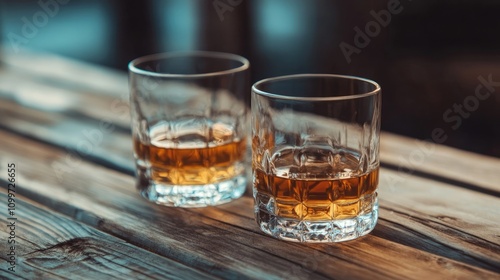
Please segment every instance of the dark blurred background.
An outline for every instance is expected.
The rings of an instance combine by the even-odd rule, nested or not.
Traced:
[[[70,0],[8,1],[0,1],[0,19],[1,41],[6,49],[20,47],[57,54],[126,71],[127,63],[138,56],[159,52],[196,49],[229,52],[243,55],[251,61],[252,81],[273,76],[296,73],[334,73],[360,76],[376,80],[383,88],[383,130],[422,139],[431,139],[434,129],[441,129],[447,137],[443,144],[500,158],[500,1],[489,0],[463,1],[406,0],[394,1],[270,0],[186,0],[124,1]],[[16,42],[16,35],[30,34],[27,25],[36,23],[40,24],[35,36]],[[480,77],[491,81],[489,86],[480,85]],[[45,25],[39,11],[48,15]],[[479,85],[482,99],[474,95]]]

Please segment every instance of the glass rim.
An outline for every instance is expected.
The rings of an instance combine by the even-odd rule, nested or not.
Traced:
[[[378,83],[372,80],[360,77],[347,75],[331,74],[294,74],[290,75],[279,76],[263,79],[257,82],[252,85],[252,92],[259,95],[273,98],[286,100],[307,101],[328,101],[347,100],[361,98],[370,96],[375,95],[381,92],[381,88]],[[310,77],[319,78],[326,78],[347,79],[361,81],[372,85],[376,88],[372,91],[350,95],[346,95],[326,97],[314,97],[304,96],[300,97],[283,95],[269,92],[258,89],[257,86],[266,83],[287,80],[291,80],[299,78],[312,78]]]
[[[236,73],[249,69],[250,63],[245,57],[231,53],[207,51],[176,51],[174,52],[166,52],[147,55],[139,57],[129,62],[128,67],[129,71],[133,73],[147,76],[179,78],[190,78],[203,77],[218,76]],[[230,60],[239,62],[243,65],[221,71],[193,74],[162,73],[145,70],[137,67],[138,64],[158,60],[182,57],[197,57],[204,58],[214,58]]]

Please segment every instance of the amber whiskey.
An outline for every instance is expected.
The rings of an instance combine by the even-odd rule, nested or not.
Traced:
[[[370,168],[366,171],[359,171],[369,165],[359,160],[360,156],[348,151],[336,151],[332,148],[310,147],[300,148],[286,148],[275,152],[265,165],[268,170],[263,170],[262,166],[254,167],[254,194],[260,209],[267,213],[281,218],[300,221],[304,220],[315,221],[323,221],[354,218],[371,212],[374,205],[379,178],[379,170],[378,165]]]
[[[268,196],[273,198],[275,203],[273,214],[283,218],[289,218],[299,220],[326,220],[352,218],[362,214],[371,212],[372,203],[374,198],[374,194],[377,188],[379,170],[377,168],[369,172],[361,175],[344,178],[335,178],[313,179],[290,178],[289,176],[280,176],[272,174],[267,174],[260,169],[256,169],[254,175],[254,185],[260,197],[264,197]]]
[[[151,130],[149,144],[134,138],[134,150],[137,158],[147,165],[150,173],[150,178],[157,183],[169,185],[202,185],[211,184],[227,180],[242,173],[244,156],[246,152],[246,144],[244,140],[236,137],[232,127],[221,123],[213,123],[208,126],[204,126],[198,129],[171,126],[158,125]]]

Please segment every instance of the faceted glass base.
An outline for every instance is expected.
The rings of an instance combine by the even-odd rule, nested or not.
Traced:
[[[204,185],[168,185],[151,182],[150,181],[148,187],[139,187],[141,195],[150,201],[167,206],[180,207],[201,207],[217,205],[229,202],[242,196],[246,189],[247,179],[245,175],[240,175],[229,180],[223,181],[217,183]],[[140,179],[138,183],[139,185],[141,180]]]
[[[339,242],[352,240],[367,234],[373,230],[377,222],[378,216],[378,201],[375,195],[375,199],[371,212],[352,218],[347,219],[321,220],[310,221],[279,217],[259,207],[255,207],[255,214],[257,222],[262,231],[274,237],[282,240],[298,242]]]

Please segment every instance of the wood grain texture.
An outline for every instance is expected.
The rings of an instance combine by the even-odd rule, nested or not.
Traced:
[[[392,165],[403,176],[407,173],[415,173],[415,171],[421,171],[425,173],[437,175],[446,178],[469,184],[485,190],[490,193],[500,197],[500,159],[477,154],[441,145],[435,144],[431,142],[426,143],[422,141],[401,136],[386,132],[381,134],[381,161]]]
[[[24,136],[30,138],[63,148],[67,150],[67,160],[64,165],[70,165],[75,161],[85,158],[120,171],[133,174],[134,165],[132,151],[132,144],[129,135],[117,130],[103,130],[100,121],[68,115],[63,113],[42,111],[32,108],[24,107],[10,100],[3,100],[0,103],[0,128],[12,131]]]
[[[88,162],[83,162],[63,181],[58,180],[50,166],[64,156],[64,151],[29,141],[23,144],[24,139],[4,132],[0,142],[8,152],[2,152],[0,156],[17,162],[21,165],[20,180],[25,181],[24,194],[78,220],[151,251],[224,278],[307,278],[343,278],[372,279],[377,277],[419,279],[438,275],[463,279],[479,276],[486,279],[494,279],[500,271],[500,261],[497,252],[500,248],[497,234],[498,212],[477,220],[473,215],[460,216],[471,208],[483,210],[485,203],[498,203],[498,199],[487,195],[476,196],[471,190],[459,189],[446,201],[432,207],[434,203],[418,198],[418,194],[443,195],[453,187],[418,178],[409,178],[404,187],[397,189],[386,188],[381,184],[381,220],[372,234],[358,241],[331,245],[306,245],[281,242],[263,235],[252,220],[252,198],[245,197],[227,205],[202,209],[175,209],[150,204],[139,197],[133,186],[133,178]],[[387,180],[391,171],[383,170],[382,181]],[[464,207],[461,201],[465,201],[470,206]],[[33,162],[32,158],[42,159]]]
[[[81,157],[121,171],[133,175],[133,160],[128,128],[123,126],[123,121],[128,118],[128,114],[114,114],[107,109],[113,101],[104,99],[93,111],[102,111],[103,119],[97,119],[90,117],[97,114],[79,112],[77,115],[72,110],[59,112],[44,111],[39,108],[26,107],[11,99],[7,99],[0,103],[0,127],[50,144],[66,148]],[[383,164],[399,171],[389,183],[392,185],[403,182],[406,174],[414,174],[429,177],[435,180],[451,183],[459,187],[463,187],[500,197],[500,184],[495,183],[500,181],[500,160],[439,145],[429,144],[388,133],[382,133],[381,148],[381,159]],[[110,125],[106,130],[102,124]],[[120,109],[127,111],[125,107]],[[110,102],[107,107],[106,102]]]
[[[2,55],[0,59],[3,67],[23,75],[31,80],[34,78],[51,84],[62,85],[69,85],[73,90],[78,89],[87,90],[108,96],[118,97],[128,92],[127,79],[126,73],[116,70],[91,64],[76,60],[48,53],[41,53],[31,52],[27,49],[17,53],[7,48],[0,47],[0,51]]]
[[[0,67],[0,98],[8,100],[14,101],[26,107],[53,112],[66,112],[76,116],[85,116],[99,120],[103,120],[128,129],[130,121],[128,102],[129,95],[127,91],[123,91],[122,96],[109,96],[101,90],[96,92],[92,89],[84,88],[82,89],[72,84],[67,84],[60,82],[57,83],[53,81],[34,76],[8,68],[4,68]]]
[[[271,238],[260,232],[253,219],[252,200],[249,195],[226,205],[201,209],[174,209],[151,204],[139,197],[134,187],[131,142],[128,130],[128,108],[124,97],[127,91],[125,74],[51,56],[31,54],[25,56],[10,55],[2,58],[4,66],[0,68],[0,151],[0,165],[7,159],[20,165],[19,177],[22,195],[85,224],[88,229],[94,231],[73,243],[69,237],[58,240],[62,248],[47,246],[32,249],[41,250],[37,257],[67,255],[70,260],[78,257],[72,255],[72,247],[88,247],[92,255],[94,251],[116,249],[114,242],[131,246],[117,250],[132,255],[139,246],[154,257],[170,259],[216,277],[228,279],[381,279],[391,278],[402,279],[441,278],[464,279],[497,279],[500,275],[499,196],[500,160],[437,145],[430,152],[411,139],[382,132],[381,159],[392,169],[382,168],[380,190],[380,220],[373,233],[357,241],[331,245],[286,243]],[[68,97],[70,101],[56,108],[38,106],[24,99],[56,96],[55,92]],[[102,119],[113,125],[113,131],[103,131],[100,127]],[[416,161],[419,150],[424,152],[423,162]],[[112,234],[113,242],[98,236]],[[54,63],[57,67],[48,68],[40,65]],[[6,173],[1,169],[0,179],[5,179]],[[0,277],[6,274],[0,270]]]
[[[0,61],[4,66],[0,71],[0,96],[2,91],[11,95],[19,95],[22,90],[19,85],[25,83],[27,77],[37,90],[31,90],[30,94],[41,96],[51,91],[63,90],[74,101],[70,107],[65,110],[69,112],[78,112],[77,116],[88,116],[95,118],[94,122],[105,120],[122,129],[129,129],[128,98],[128,86],[126,73],[69,59],[54,55],[24,52],[20,54],[14,53],[7,49],[3,49],[5,55],[0,57]],[[497,158],[493,158],[459,150],[441,145],[421,145],[421,141],[385,132],[381,132],[381,160],[393,169],[400,169],[405,172],[435,175],[438,181],[442,178],[458,182],[465,182],[467,187],[485,191],[500,197],[500,164]],[[124,157],[122,162],[129,162],[130,157]],[[50,64],[54,67],[45,67]],[[422,161],[420,156],[423,152]]]
[[[159,279],[163,278],[176,279],[213,279],[210,275],[201,272],[135,246],[57,213],[21,195],[16,195],[15,243],[7,244],[8,233],[2,230],[0,233],[2,242],[0,246],[2,263],[0,267],[0,275],[8,279],[121,279],[125,278],[142,279]],[[16,261],[15,272],[9,271],[6,262],[7,246],[15,246]],[[3,191],[0,195],[0,205],[7,205],[7,197]],[[0,213],[1,221],[7,221],[8,216],[7,211],[3,209]]]

